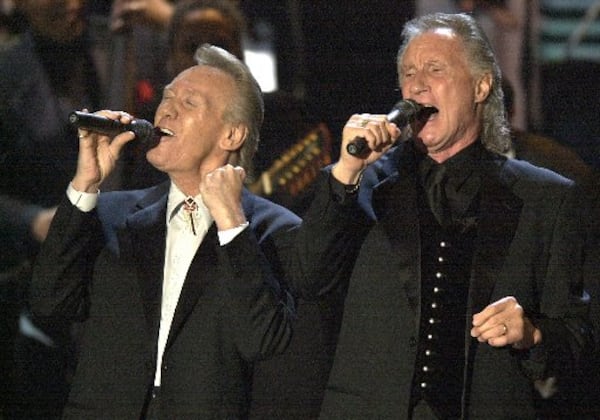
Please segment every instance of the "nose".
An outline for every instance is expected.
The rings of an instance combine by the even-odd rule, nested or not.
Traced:
[[[157,120],[161,118],[171,117],[175,117],[177,114],[176,108],[174,104],[173,105],[173,100],[165,101],[163,99],[157,108],[155,115]]]
[[[421,72],[417,72],[414,76],[410,87],[410,93],[414,95],[418,95],[428,90],[428,85],[425,78]]]

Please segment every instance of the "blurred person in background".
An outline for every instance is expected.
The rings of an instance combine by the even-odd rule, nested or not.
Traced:
[[[502,83],[502,87],[504,95],[504,102],[508,121],[511,123],[511,147],[507,155],[518,159],[527,161],[535,165],[550,169],[558,173],[583,185],[589,183],[594,175],[593,167],[585,162],[576,151],[552,138],[535,133],[530,130],[522,130],[512,125],[514,114],[514,91],[511,84],[508,80],[503,79]]]
[[[3,308],[13,308],[13,313],[2,316],[8,332],[2,334],[4,359],[13,372],[3,375],[3,384],[9,389],[7,414],[9,418],[54,418],[58,416],[66,395],[68,373],[73,363],[72,335],[68,327],[60,324],[33,325],[20,298],[30,279],[30,266],[43,240],[55,208],[64,193],[64,185],[72,176],[76,167],[77,147],[76,131],[68,125],[68,113],[83,106],[94,110],[106,99],[102,57],[90,38],[85,14],[86,0],[19,0],[14,2],[16,16],[22,16],[24,20],[17,23],[22,30],[17,40],[0,53],[0,218],[0,265],[2,272],[2,300],[11,303]],[[15,338],[17,344],[14,352],[12,343]]]

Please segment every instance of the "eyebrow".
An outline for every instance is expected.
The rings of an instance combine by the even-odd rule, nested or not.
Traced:
[[[184,89],[184,93],[189,94],[195,96],[200,95],[200,92],[197,90],[189,88],[182,88]],[[172,84],[169,84],[163,88],[163,94],[169,92],[174,92],[175,90]]]

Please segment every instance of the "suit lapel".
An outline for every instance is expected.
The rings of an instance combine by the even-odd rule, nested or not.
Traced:
[[[132,254],[137,275],[140,292],[149,333],[154,336],[157,332],[160,315],[160,303],[162,291],[163,271],[165,252],[166,230],[166,209],[168,182],[163,187],[157,188],[142,199],[138,204],[139,210],[131,214],[126,221],[126,230],[119,236],[122,246],[128,242]]]
[[[217,250],[219,246],[216,226],[214,222],[203,239],[196,254],[193,259],[185,279],[175,311],[168,338],[166,348],[169,348],[172,343],[196,305],[200,297],[203,293],[207,285],[212,281],[220,280],[214,275],[214,268],[218,259]]]
[[[516,231],[522,207],[522,201],[511,192],[511,186],[517,179],[509,169],[508,162],[504,161],[503,165],[483,176],[483,180],[480,210],[480,219],[477,238],[473,260],[471,281],[469,293],[469,311],[468,318],[484,309],[490,302],[495,284],[501,274],[511,243]]]
[[[408,147],[405,153],[401,153],[396,157],[401,161],[393,167],[399,168],[399,172],[393,173],[376,186],[373,193],[373,209],[378,221],[382,226],[382,230],[387,236],[390,246],[390,264],[409,269],[412,274],[408,278],[405,284],[398,285],[404,289],[409,303],[414,313],[418,314],[420,302],[420,267],[421,263],[419,217],[416,183],[416,164],[413,153]],[[401,268],[389,271],[391,272],[399,272]]]

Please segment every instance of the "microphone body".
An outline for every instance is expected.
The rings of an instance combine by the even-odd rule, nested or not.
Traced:
[[[413,100],[409,99],[401,100],[395,104],[391,111],[387,114],[386,118],[389,122],[393,122],[399,127],[403,127],[412,122],[416,119],[417,115],[421,112],[424,107]],[[348,153],[354,156],[360,156],[368,150],[368,143],[364,137],[357,137],[347,145],[346,149]]]
[[[151,143],[156,136],[156,131],[154,127],[149,121],[142,119],[135,119],[127,124],[98,115],[79,111],[74,111],[69,114],[69,121],[73,126],[95,132],[107,135],[114,136],[127,131],[132,131],[138,139],[145,143]]]

